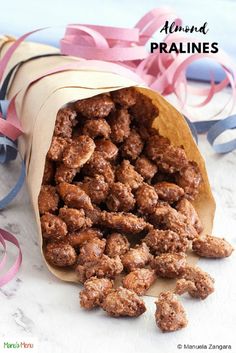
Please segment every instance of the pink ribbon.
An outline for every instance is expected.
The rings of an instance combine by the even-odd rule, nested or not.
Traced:
[[[15,236],[5,230],[4,230],[0,228],[0,242],[4,250],[4,253],[2,258],[0,261],[0,270],[4,268],[7,262],[7,246],[6,242],[12,243],[14,245],[18,248],[18,254],[12,266],[1,276],[0,277],[0,287],[6,284],[12,279],[14,278],[20,267],[22,260],[22,254],[19,243]]]
[[[232,90],[232,110],[236,95],[236,69],[234,64],[226,53],[221,50],[217,53],[213,54],[175,54],[160,53],[158,49],[152,55],[145,46],[149,40],[153,39],[153,35],[162,27],[167,19],[170,23],[175,21],[176,25],[181,25],[182,21],[171,9],[166,7],[155,9],[149,12],[141,18],[134,28],[129,29],[125,28],[99,26],[74,24],[67,26],[64,37],[60,43],[62,53],[68,55],[78,56],[88,60],[92,59],[97,60],[104,60],[110,62],[117,63],[121,66],[128,68],[139,75],[146,85],[164,95],[174,93],[178,99],[183,112],[189,113],[187,109],[187,101],[188,93],[203,97],[203,101],[196,106],[201,107],[206,105],[211,101],[215,94],[223,90],[226,86],[230,85]],[[187,84],[186,73],[189,65],[202,58],[211,58],[219,64],[227,77],[218,84],[214,83],[213,77],[209,89],[203,88],[193,88]],[[177,43],[195,42],[199,42],[186,36],[181,35],[178,33],[172,33],[158,40],[164,42],[169,46],[173,42]]]

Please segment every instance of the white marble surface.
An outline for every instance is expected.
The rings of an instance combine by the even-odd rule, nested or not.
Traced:
[[[216,292],[203,302],[187,298],[183,298],[183,303],[187,311],[189,319],[189,324],[187,328],[175,333],[163,334],[156,328],[154,320],[154,298],[144,297],[148,310],[144,315],[137,319],[118,319],[110,318],[101,310],[96,310],[91,313],[86,312],[80,308],[78,297],[80,286],[61,282],[55,278],[49,273],[42,260],[38,243],[34,220],[27,194],[27,189],[25,186],[9,209],[0,212],[0,226],[14,233],[20,241],[23,252],[23,265],[17,277],[9,284],[0,289],[0,341],[10,337],[13,342],[16,337],[38,338],[40,353],[70,353],[74,352],[83,353],[121,352],[125,353],[140,352],[157,353],[173,353],[178,351],[177,344],[232,344],[232,352],[236,352],[236,340],[234,331],[236,322],[236,278],[235,274],[236,260],[236,251],[231,258],[221,260],[201,260],[199,264],[216,279]],[[212,188],[217,204],[217,209],[214,230],[215,235],[224,236],[236,247],[235,231],[236,227],[236,151],[223,156],[216,155],[207,142],[205,136],[201,136],[199,146],[202,153],[205,158]],[[13,163],[7,167],[0,167],[0,191],[2,196],[14,179],[18,171],[18,163]],[[194,351],[185,349],[186,352]],[[207,350],[197,350],[202,352]]]

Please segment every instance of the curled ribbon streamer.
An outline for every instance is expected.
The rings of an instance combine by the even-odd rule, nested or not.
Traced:
[[[4,252],[2,259],[0,261],[0,269],[4,268],[6,264],[7,260],[7,246],[6,241],[11,243],[17,247],[18,249],[18,254],[13,264],[4,274],[0,276],[0,287],[1,287],[6,284],[12,279],[14,278],[18,271],[22,262],[22,254],[18,240],[10,233],[0,228],[0,242],[3,248]]]
[[[60,43],[62,54],[71,55],[82,57],[88,59],[102,60],[116,62],[124,66],[137,73],[149,87],[164,95],[174,93],[178,99],[182,107],[186,106],[188,87],[187,88],[186,72],[189,65],[195,61],[204,58],[210,58],[220,64],[226,76],[219,84],[215,84],[212,80],[209,90],[196,88],[190,92],[198,96],[206,96],[201,103],[196,106],[202,107],[208,104],[217,92],[219,92],[230,83],[232,90],[232,97],[235,102],[236,96],[236,71],[233,64],[227,55],[222,50],[218,53],[214,54],[172,54],[160,53],[158,49],[151,55],[144,46],[150,40],[157,30],[161,28],[166,21],[175,21],[176,25],[182,25],[182,20],[176,16],[172,9],[164,7],[152,10],[142,17],[135,27],[130,29],[100,26],[84,25],[77,24],[67,26],[64,37]],[[163,40],[169,47],[172,42],[176,43],[197,42],[193,39],[179,34],[174,33],[166,36]],[[185,99],[180,98],[184,95]]]

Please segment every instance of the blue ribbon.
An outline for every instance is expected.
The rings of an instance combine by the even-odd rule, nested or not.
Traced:
[[[16,159],[17,157],[18,151],[17,144],[8,138],[4,136],[0,136],[0,164],[5,164]],[[25,172],[25,166],[24,162],[20,156],[21,160],[21,169],[20,174],[16,183],[8,193],[7,195],[0,200],[0,210],[5,208],[16,196],[22,187],[24,183],[26,173]],[[0,105],[0,111],[3,119],[6,115],[6,111],[8,105],[6,100],[3,105],[1,100]]]
[[[189,119],[185,117],[186,120],[189,126],[194,138],[197,144],[197,134],[202,134],[206,133],[208,141],[215,151],[215,152],[219,154],[223,154],[231,152],[236,149],[236,139],[231,139],[233,140],[223,143],[215,144],[215,140],[224,132],[232,129],[236,129],[236,115],[233,115],[221,120],[214,120],[200,121],[192,123]]]

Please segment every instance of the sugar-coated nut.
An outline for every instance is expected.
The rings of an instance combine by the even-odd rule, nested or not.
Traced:
[[[182,235],[179,234],[170,230],[164,230],[152,229],[146,236],[143,240],[148,246],[149,247],[151,252],[155,255],[159,255],[162,253],[169,253],[186,252],[189,242],[187,238]]]
[[[150,254],[148,246],[144,243],[140,244],[142,245],[138,245],[134,248],[132,248],[121,257],[124,268],[128,271],[132,271],[138,268],[142,268],[146,266],[152,259],[152,255]]]
[[[90,137],[85,135],[82,135],[71,142],[73,143],[68,144],[63,153],[63,163],[69,168],[79,168],[89,161],[96,147],[94,142]]]
[[[70,232],[74,232],[82,228],[90,227],[92,224],[91,220],[89,218],[85,217],[85,213],[83,209],[77,209],[65,207],[64,207],[59,210],[59,216],[67,225],[68,229]]]
[[[137,189],[142,183],[143,181],[143,179],[141,175],[135,171],[134,166],[130,164],[131,163],[127,160],[123,160],[118,168],[117,167],[116,173],[116,177],[118,181],[129,186],[133,190]]]
[[[70,107],[66,107],[59,110],[57,114],[54,132],[54,135],[57,136],[66,138],[70,138],[72,134],[72,126],[74,126],[76,122],[76,112],[72,109]]]
[[[93,209],[89,210],[91,209],[85,209],[85,210],[86,217],[90,218],[90,221],[91,219],[93,225],[98,225],[100,224],[101,214],[102,211],[101,210],[98,206],[94,205],[93,204]]]
[[[55,176],[55,180],[56,184],[58,184],[64,182],[71,183],[79,170],[80,169],[74,168],[69,168],[63,163],[61,163],[57,166]]]
[[[101,257],[104,252],[106,244],[106,240],[104,239],[94,238],[84,243],[80,248],[80,252],[78,258],[78,264],[82,264],[83,265],[88,262],[98,261],[97,260]]]
[[[169,139],[162,136],[160,136],[157,132],[154,134],[150,135],[146,142],[146,146],[145,151],[147,156],[153,161],[161,161],[165,152],[165,150],[167,150],[170,144],[170,143]]]
[[[136,101],[135,105],[133,105],[130,109],[131,114],[137,124],[142,127],[151,127],[154,120],[158,115],[158,108],[153,104],[151,99],[143,94],[139,92],[137,92]]]
[[[144,180],[150,181],[158,171],[157,165],[151,162],[148,158],[144,156],[140,156],[136,161],[135,164],[135,168],[138,173],[144,178]]]
[[[108,278],[113,278],[117,275],[121,273],[123,269],[123,266],[119,256],[114,257],[116,258],[111,258],[106,255],[103,254],[98,260],[91,262],[87,262],[82,265],[79,264],[76,268],[77,278],[78,276],[79,281],[83,283],[86,280],[91,277],[96,276],[99,278],[107,277]]]
[[[115,212],[108,212],[104,211],[101,214],[100,226],[106,227],[113,230],[131,234],[137,234],[148,227],[148,225],[143,218],[137,216],[131,213]]]
[[[123,158],[134,160],[138,158],[138,157],[141,153],[143,149],[144,145],[143,141],[141,137],[137,131],[133,129],[125,140],[122,146],[121,147],[121,153]]]
[[[60,161],[62,160],[64,151],[67,146],[70,142],[70,140],[60,137],[53,137],[52,140],[51,145],[47,154],[47,158],[54,161]]]
[[[109,125],[105,119],[104,119],[98,118],[100,119],[94,119],[85,121],[82,131],[84,135],[89,135],[91,138],[100,137],[108,138],[111,132],[111,129]]]
[[[62,242],[49,243],[46,247],[45,252],[45,257],[48,262],[54,266],[63,267],[71,266],[75,264],[77,257],[76,253],[73,247],[67,243],[62,241]]]
[[[208,235],[206,235],[197,238],[193,240],[192,245],[192,249],[198,256],[210,258],[222,258],[227,257],[231,255],[233,251],[233,248],[225,239]]]
[[[158,195],[159,199],[160,199],[169,203],[173,203],[178,201],[184,194],[184,190],[176,184],[167,182],[159,182],[154,185],[154,187]]]
[[[110,112],[114,109],[114,104],[112,100],[108,94],[101,94],[90,98],[79,100],[74,104],[75,110],[80,114],[88,118],[104,118],[108,116]]]
[[[127,107],[127,108],[132,106],[136,103],[136,99],[137,93],[134,87],[127,87],[129,88],[125,88],[111,92],[111,96],[114,102],[120,105],[120,106]]]
[[[79,186],[63,182],[64,183],[60,183],[57,187],[57,190],[60,196],[68,207],[75,208],[79,208],[77,209],[83,208],[85,209],[92,210],[93,208],[91,201],[91,200],[84,190],[82,190]]]
[[[161,292],[156,303],[156,310],[155,317],[157,326],[164,332],[170,332],[178,330],[183,328],[187,326],[188,322],[184,308],[182,304],[178,300],[176,295],[169,291],[170,292]]]
[[[48,212],[54,212],[58,209],[59,197],[54,186],[48,185],[42,185],[41,188],[38,198],[38,202],[39,212],[40,214],[44,214]]]
[[[199,191],[202,180],[202,178],[200,170],[196,162],[189,162],[186,166],[182,168],[176,176],[176,182],[179,186],[183,188],[185,192],[185,197],[191,200],[195,199]]]
[[[187,292],[193,293],[192,292],[196,291],[196,287],[194,282],[190,280],[182,279],[178,279],[180,280],[177,280],[175,288],[175,292],[176,294],[181,295]]]
[[[183,148],[172,145],[168,139],[159,135],[160,134],[156,134],[149,137],[147,142],[145,150],[147,155],[151,160],[155,161],[160,168],[164,171],[171,173],[175,173],[183,168],[188,165],[188,161],[185,152]]]
[[[47,213],[42,216],[41,217],[41,224],[42,234],[44,238],[49,239],[60,239],[65,237],[67,233],[67,226],[65,222],[59,217],[49,213]]]
[[[106,200],[106,203],[107,207],[110,211],[119,212],[123,211],[124,212],[128,212],[132,210],[134,208],[135,204],[135,200],[134,196],[131,191],[131,188],[127,185],[125,185],[119,182],[115,183],[113,183],[110,188],[109,194]]]
[[[167,215],[170,211],[172,209],[170,205],[167,203],[163,201],[158,201],[152,213],[149,214],[148,219],[151,224],[158,228],[161,226],[162,228],[165,224],[165,220]]]
[[[176,208],[179,212],[183,214],[187,219],[187,222],[193,226],[199,234],[200,233],[201,233],[203,229],[203,227],[200,219],[194,207],[191,203],[190,201],[185,198],[183,198],[177,203]]]
[[[136,197],[137,206],[138,206],[140,212],[145,214],[146,213],[153,213],[154,210],[158,202],[158,196],[153,186],[143,183],[136,191],[135,195]]]
[[[105,254],[112,258],[116,256],[121,256],[123,255],[129,250],[130,246],[128,239],[123,235],[119,233],[111,233],[107,238],[106,243]]]
[[[113,281],[107,278],[102,278],[92,277],[87,280],[86,280],[84,284],[84,288],[80,293],[80,305],[85,309],[90,310],[101,305],[104,299],[113,288]]]
[[[130,116],[127,110],[128,109],[119,109],[112,113],[112,114],[108,121],[111,128],[111,133],[110,137],[113,142],[117,144],[122,142],[129,136],[130,132],[130,125],[131,121]]]
[[[93,177],[98,174],[98,175],[102,175],[108,184],[110,184],[114,182],[114,172],[112,167],[108,160],[107,160],[103,157],[103,153],[95,151],[92,156],[92,157],[83,169],[84,174]]]
[[[91,240],[95,238],[102,238],[103,235],[101,231],[95,228],[87,228],[76,232],[75,232],[68,234],[68,241],[70,244],[71,245],[76,248],[82,246],[82,244]]]
[[[204,299],[214,292],[214,279],[207,273],[202,270],[198,267],[194,267],[189,265],[187,265],[184,270],[181,281],[177,281],[175,292],[180,295],[184,293],[184,292],[188,292],[190,296],[197,298]]]
[[[196,230],[192,224],[188,222],[188,220],[182,213],[178,212],[173,208],[169,208],[169,212],[165,215],[164,223],[166,228],[176,232],[177,233],[186,237],[190,240],[191,240],[198,236],[198,234]]]
[[[132,291],[122,287],[118,287],[110,292],[108,294],[104,299],[102,303],[102,308],[111,316],[115,317],[126,316],[133,317],[137,317],[143,314],[146,310],[145,303],[136,293]]]
[[[176,278],[182,275],[183,274],[187,263],[186,260],[186,254],[184,253],[163,253],[152,260],[151,265],[152,268],[155,269],[157,275],[164,278]]]
[[[96,147],[95,151],[100,152],[103,158],[109,161],[115,160],[118,154],[118,149],[116,145],[112,143],[112,141],[108,139],[100,139],[95,142],[96,146]]]
[[[53,162],[47,158],[46,158],[44,170],[43,179],[42,184],[48,184],[52,183],[54,177],[55,167]]]
[[[124,287],[128,289],[133,290],[136,294],[140,295],[144,295],[151,286],[155,281],[156,279],[156,275],[154,270],[144,268],[140,268],[133,271],[128,274],[123,278],[122,282]]]
[[[96,175],[92,178],[88,177],[87,176],[81,184],[81,188],[85,191],[90,198],[92,202],[99,205],[100,203],[105,201],[107,197],[109,190],[109,186],[105,179],[102,175]]]

